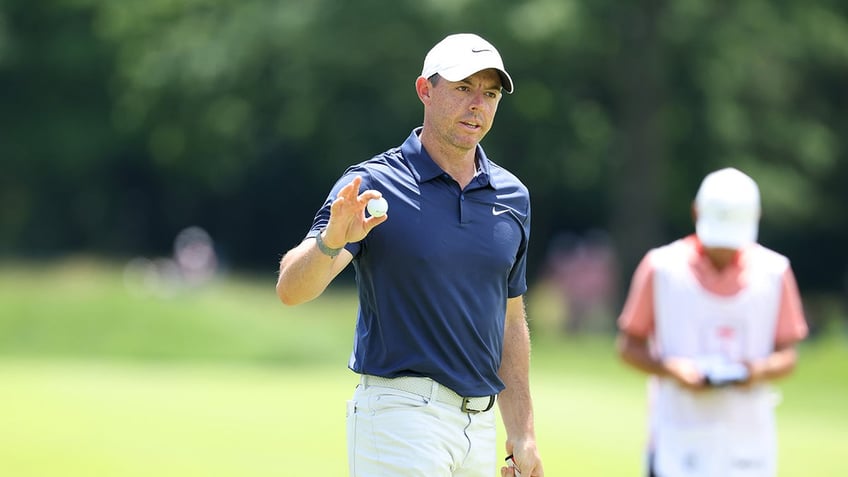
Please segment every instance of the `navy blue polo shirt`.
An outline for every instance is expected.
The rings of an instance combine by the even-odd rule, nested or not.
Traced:
[[[529,190],[511,173],[489,160],[481,147],[477,148],[478,174],[464,190],[433,161],[421,145],[417,128],[402,145],[349,168],[335,185],[316,216],[309,236],[313,236],[327,224],[330,205],[341,188],[358,175],[363,179],[360,192],[369,189],[379,190],[389,205],[387,221],[375,228],[360,242],[347,244],[345,248],[353,254],[359,297],[359,306],[354,346],[348,366],[355,372],[387,377],[427,376],[465,396],[483,396],[499,393],[505,386],[497,375],[501,360],[507,297],[518,297],[526,292],[526,263],[530,226]]]

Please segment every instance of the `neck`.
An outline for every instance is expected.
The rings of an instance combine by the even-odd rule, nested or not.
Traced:
[[[467,150],[451,146],[432,139],[426,133],[426,127],[420,136],[420,140],[424,148],[434,162],[457,182],[463,188],[468,185],[475,175],[477,170],[476,159],[476,147]]]
[[[722,270],[734,262],[737,252],[735,249],[721,248],[705,248],[704,251],[710,261],[717,270]]]

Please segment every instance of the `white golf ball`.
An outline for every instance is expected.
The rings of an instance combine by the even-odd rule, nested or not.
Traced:
[[[367,209],[370,215],[376,217],[382,216],[387,213],[388,207],[388,203],[383,197],[375,199],[371,199],[367,204]]]

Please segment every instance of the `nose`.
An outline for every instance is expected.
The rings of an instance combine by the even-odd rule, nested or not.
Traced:
[[[484,93],[477,93],[473,95],[473,96],[470,102],[470,109],[474,111],[478,110],[484,103]]]

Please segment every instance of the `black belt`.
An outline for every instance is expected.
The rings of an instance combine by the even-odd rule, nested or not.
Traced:
[[[496,395],[476,397],[465,397],[429,378],[421,377],[410,377],[387,378],[370,375],[361,375],[361,383],[365,386],[376,386],[390,388],[415,394],[429,400],[433,400],[458,407],[465,413],[474,414],[491,410],[496,402]]]

